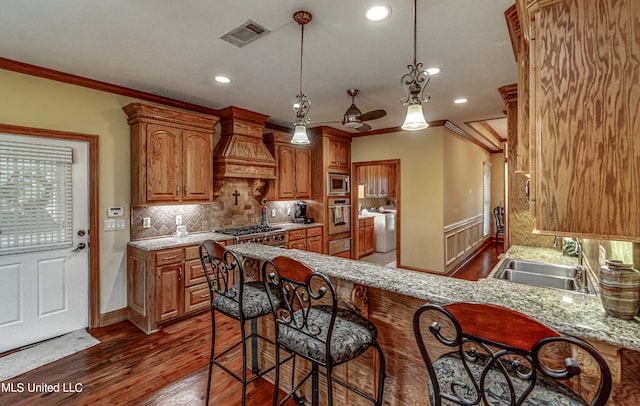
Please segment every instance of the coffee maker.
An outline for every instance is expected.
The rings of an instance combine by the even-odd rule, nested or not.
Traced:
[[[297,201],[295,202],[294,203],[294,223],[306,223],[307,221],[307,203],[303,201]]]

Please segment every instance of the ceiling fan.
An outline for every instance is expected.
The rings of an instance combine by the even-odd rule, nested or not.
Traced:
[[[346,127],[353,128],[360,132],[364,132],[370,130],[371,126],[364,122],[382,118],[387,114],[385,110],[381,109],[369,111],[363,114],[355,104],[355,98],[359,92],[358,89],[350,89],[346,92],[352,99],[352,104],[346,111],[342,117],[341,121]]]
[[[372,127],[365,122],[384,117],[387,113],[382,109],[374,110],[364,113],[355,105],[355,98],[359,92],[359,89],[351,89],[347,90],[347,94],[351,96],[352,102],[351,106],[347,109],[341,118],[341,121],[335,121],[335,123],[341,122],[346,127],[354,129],[359,132],[369,131]],[[331,121],[326,123],[332,123]]]

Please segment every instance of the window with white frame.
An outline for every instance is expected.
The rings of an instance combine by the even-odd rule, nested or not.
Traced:
[[[490,199],[491,201],[491,163],[485,161],[483,164],[483,220],[484,218],[483,236],[487,236],[490,232],[491,216]]]

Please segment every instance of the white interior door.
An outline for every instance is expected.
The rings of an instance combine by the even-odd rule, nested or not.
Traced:
[[[0,353],[89,326],[89,261],[88,144],[85,142],[0,134],[0,143],[7,145],[24,144],[30,152],[39,148],[59,148],[72,153],[70,161],[71,172],[63,183],[55,179],[45,161],[58,153],[42,153],[43,165],[38,164],[38,157],[25,166],[4,150],[0,150]],[[70,202],[65,204],[69,210],[63,216],[52,214],[51,206],[60,204],[62,200]],[[22,207],[35,202],[35,208],[30,208],[33,214]],[[44,227],[35,232],[32,227]],[[66,234],[56,229],[65,228]],[[36,244],[33,239],[40,239]]]

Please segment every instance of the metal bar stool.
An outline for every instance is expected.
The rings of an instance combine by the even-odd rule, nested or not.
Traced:
[[[258,367],[257,356],[257,340],[261,339],[274,345],[273,341],[257,334],[257,318],[272,313],[271,302],[265,290],[264,282],[244,282],[244,271],[240,259],[232,252],[227,250],[217,242],[210,240],[205,240],[199,247],[200,258],[209,288],[211,304],[211,326],[212,332],[211,347],[206,398],[206,404],[209,404],[213,364],[218,366],[242,384],[242,406],[246,401],[246,385],[274,369],[275,365],[261,371]],[[217,355],[214,354],[216,333],[215,324],[215,316],[216,310],[240,322],[241,341],[239,341]],[[242,371],[239,375],[217,360],[240,345],[242,350]],[[251,363],[252,377],[247,378],[247,342],[251,339]],[[251,323],[251,334],[247,337],[245,330],[245,323],[248,319]],[[271,297],[276,307],[279,301],[277,294]]]
[[[498,246],[498,238],[501,234],[504,238],[504,207],[500,206],[496,206],[493,210],[495,229],[495,245]]]
[[[295,386],[292,376],[292,391],[278,403],[278,395],[280,368],[276,368],[273,405],[281,405],[292,396],[299,402],[296,392],[310,377],[312,384],[312,405],[319,405],[319,374],[326,376],[328,405],[333,405],[333,382],[337,383],[351,391],[378,405],[382,404],[384,381],[386,375],[384,356],[376,340],[377,330],[371,322],[352,311],[339,308],[335,287],[327,277],[312,270],[304,264],[288,257],[279,256],[263,264],[262,275],[272,306],[276,329],[276,365],[279,365],[280,349],[283,348],[294,354],[293,368],[295,368],[295,354],[311,362],[311,371]],[[378,376],[376,399],[333,377],[333,368],[354,359],[365,352],[371,346],[378,352],[380,369]],[[325,372],[319,371],[320,366],[324,367]]]
[[[524,314],[497,305],[459,302],[442,306],[429,303],[422,306],[414,313],[413,328],[417,343],[429,374],[428,390],[432,406],[457,404],[462,405],[523,405],[605,405],[611,392],[612,378],[608,366],[603,358],[594,347],[579,338],[563,335]],[[598,372],[598,385],[589,396],[592,400],[588,404],[576,391],[568,386],[570,377],[579,376],[586,365]]]

